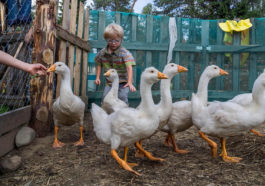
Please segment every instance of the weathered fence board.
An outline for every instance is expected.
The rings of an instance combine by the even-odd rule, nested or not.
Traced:
[[[8,112],[6,112],[2,114],[0,114],[0,129],[1,127],[0,134],[0,157],[4,155],[10,151],[15,147],[15,137],[17,132],[21,126],[29,122],[31,117],[31,106],[27,106]]]

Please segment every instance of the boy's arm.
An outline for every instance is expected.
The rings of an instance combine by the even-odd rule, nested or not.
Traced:
[[[100,85],[101,82],[100,81],[101,67],[100,65],[97,65],[96,72],[96,80],[93,82],[97,85]]]
[[[128,82],[123,86],[125,87],[129,86],[130,90],[130,91],[135,92],[136,90],[137,89],[133,86],[132,81],[133,83],[133,72],[132,65],[130,65],[126,67],[127,72],[128,76]]]
[[[27,72],[31,74],[32,75],[36,74],[41,75],[45,75],[46,73],[47,68],[44,66],[40,64],[32,64],[26,63],[17,59],[10,55],[2,51],[0,51],[0,63],[17,68]]]

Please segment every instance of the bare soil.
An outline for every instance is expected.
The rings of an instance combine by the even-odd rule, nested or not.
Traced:
[[[59,132],[59,139],[67,144],[63,148],[57,149],[52,149],[53,135],[52,133],[47,137],[35,139],[33,143],[28,146],[17,149],[8,154],[8,156],[16,154],[22,157],[23,161],[22,166],[16,171],[0,175],[0,185],[23,185],[28,183],[28,185],[206,185],[210,186],[219,185],[265,185],[265,137],[258,137],[251,133],[244,135],[227,138],[227,149],[229,155],[244,158],[240,163],[226,163],[219,157],[215,159],[211,157],[210,149],[206,142],[200,138],[195,127],[193,127],[186,131],[175,135],[178,146],[182,149],[190,150],[188,154],[183,155],[175,153],[172,149],[163,145],[165,133],[158,133],[150,139],[144,141],[143,147],[157,157],[164,158],[166,161],[162,163],[157,162],[153,162],[145,158],[134,158],[135,148],[134,146],[129,147],[128,162],[137,162],[139,166],[133,168],[142,174],[142,176],[137,176],[120,168],[116,161],[110,156],[110,146],[99,142],[94,133],[90,113],[85,114],[84,131],[85,146],[81,147],[76,147],[72,144],[79,139],[79,126],[62,127]],[[265,134],[265,124],[256,129]],[[218,143],[218,153],[220,153],[220,144],[218,138],[211,138]],[[119,154],[123,158],[123,149],[120,149]]]

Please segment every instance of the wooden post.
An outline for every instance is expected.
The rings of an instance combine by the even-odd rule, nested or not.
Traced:
[[[69,0],[64,0],[63,3],[63,16],[62,27],[67,30],[69,29],[69,23],[68,25],[69,17]],[[66,53],[67,47],[67,42],[63,40],[60,40],[59,57],[59,61],[66,63],[67,63]],[[57,81],[56,94],[56,98],[59,97],[60,93],[60,87],[61,77],[59,76],[57,76]]]
[[[88,64],[87,65],[88,61],[88,54],[85,50],[83,53],[83,68],[82,79],[82,83],[81,96],[86,97],[87,95],[87,74],[88,66],[87,68]],[[84,40],[86,40],[86,42],[89,38],[89,17],[90,13],[88,7],[85,12],[85,23]]]
[[[80,88],[80,84],[81,66],[81,57],[82,51],[81,49],[77,47],[76,50],[76,61],[74,67],[74,91],[75,95],[79,96]],[[80,2],[79,7],[79,12],[78,29],[77,33],[78,37],[82,38],[83,32],[83,22],[84,10],[84,6],[82,2]]]
[[[56,41],[55,36],[56,9],[56,0],[37,0],[36,5],[36,13],[34,29],[34,48],[32,54],[32,59],[33,63],[40,63],[46,66],[50,66],[54,63],[55,41]],[[53,73],[51,73],[47,76],[35,78],[31,80],[31,96],[32,112],[32,116],[30,126],[35,129],[39,137],[46,136],[49,132],[51,128],[52,118],[51,108],[52,104],[53,88]]]

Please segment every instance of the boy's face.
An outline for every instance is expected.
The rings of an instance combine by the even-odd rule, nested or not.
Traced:
[[[120,37],[114,37],[110,38],[106,39],[106,40],[108,44],[109,49],[113,51],[120,47],[122,40]]]

